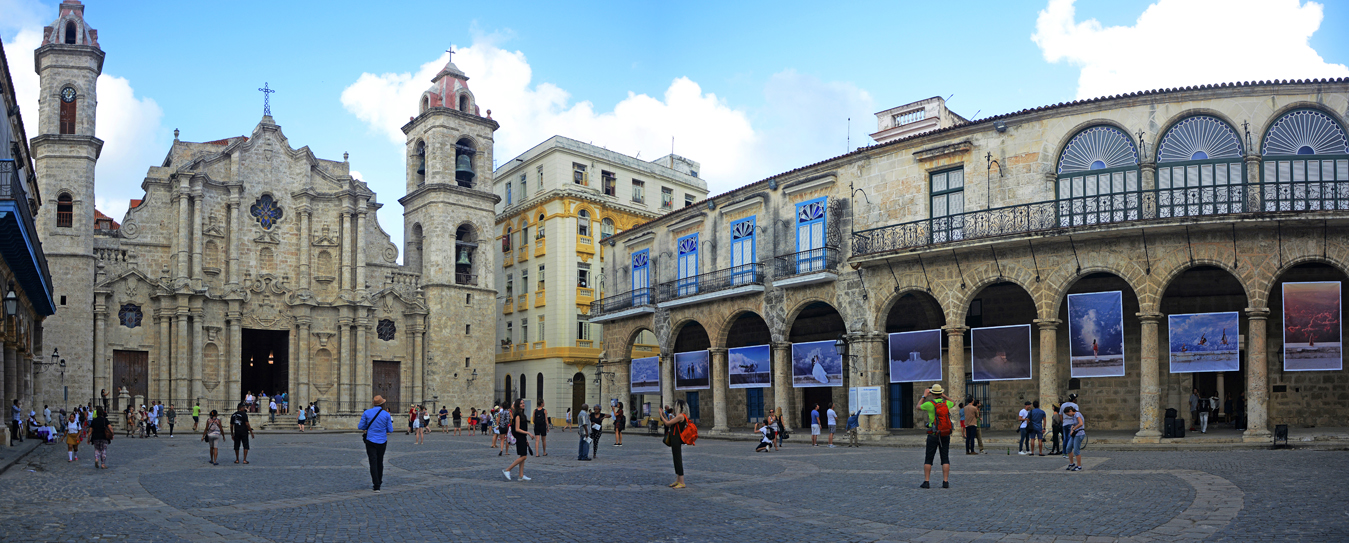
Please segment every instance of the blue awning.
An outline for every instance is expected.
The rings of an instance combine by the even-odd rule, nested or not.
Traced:
[[[39,315],[46,316],[54,314],[55,308],[52,299],[52,290],[51,281],[39,240],[30,237],[31,230],[22,221],[27,214],[22,212],[17,206],[26,204],[13,200],[0,200],[0,255],[14,274],[19,287],[23,290]]]

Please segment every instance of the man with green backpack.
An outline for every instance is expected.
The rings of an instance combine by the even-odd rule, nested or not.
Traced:
[[[924,481],[919,488],[930,488],[930,476],[934,457],[939,450],[943,477],[942,488],[950,488],[949,481],[950,466],[949,457],[949,448],[950,438],[954,425],[951,415],[955,412],[956,404],[945,397],[943,387],[939,384],[935,384],[924,392],[918,407],[928,415],[928,433],[926,445],[924,472]]]

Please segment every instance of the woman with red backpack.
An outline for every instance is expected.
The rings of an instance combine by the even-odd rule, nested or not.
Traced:
[[[919,488],[930,488],[930,475],[935,454],[939,451],[943,476],[942,488],[950,488],[949,483],[950,464],[949,459],[949,443],[954,424],[951,415],[956,411],[956,404],[945,397],[943,387],[939,384],[935,384],[930,388],[925,390],[918,407],[927,414],[929,423],[924,466],[924,481]]]
[[[684,443],[682,435],[689,422],[687,415],[687,407],[684,400],[676,400],[673,408],[667,406],[661,417],[663,423],[666,428],[665,444],[671,448],[676,478],[676,482],[667,486],[676,489],[685,489],[684,473],[682,459],[682,447]]]

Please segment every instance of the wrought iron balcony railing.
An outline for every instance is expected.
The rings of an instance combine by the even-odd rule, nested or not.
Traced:
[[[764,272],[762,263],[753,263],[661,283],[658,288],[659,300],[663,302],[701,294],[707,294],[738,287],[764,284]]]
[[[464,285],[477,286],[478,282],[478,278],[476,274],[460,273],[455,273],[455,283],[459,285]]]
[[[621,311],[632,308],[653,305],[655,301],[652,288],[640,288],[616,295],[594,300],[590,305],[590,314],[592,318]]]
[[[837,272],[840,256],[838,248],[828,246],[775,257],[774,262],[774,279],[779,279],[801,275],[822,272]]]

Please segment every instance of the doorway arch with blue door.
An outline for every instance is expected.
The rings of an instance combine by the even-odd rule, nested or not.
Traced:
[[[938,329],[945,325],[945,316],[940,305],[932,295],[921,291],[912,291],[902,295],[892,304],[885,320],[886,344],[886,352],[890,361],[906,354],[892,352],[888,334],[893,333]],[[914,394],[914,390],[925,388],[933,383],[891,382],[888,388],[888,428],[911,428],[915,427],[914,410],[918,396]],[[946,349],[948,339],[945,333],[940,333],[943,353]],[[886,363],[887,375],[890,375],[891,364]]]
[[[709,337],[703,325],[696,321],[688,320],[681,324],[675,337],[673,348],[673,353],[681,353],[705,350],[710,348]],[[677,400],[681,394],[688,405],[688,417],[695,422],[700,422],[700,391],[688,391],[676,391],[674,396]],[[673,356],[669,362],[673,365]]]

